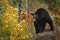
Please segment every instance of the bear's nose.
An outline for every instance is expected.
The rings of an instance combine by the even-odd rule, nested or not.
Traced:
[[[36,20],[34,17],[32,21],[35,22]]]
[[[34,14],[33,19],[32,21],[35,22],[36,20],[36,14],[35,16]]]

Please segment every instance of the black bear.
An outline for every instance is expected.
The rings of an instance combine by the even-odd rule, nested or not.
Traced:
[[[32,13],[33,16],[34,24],[36,32],[36,34],[39,33],[43,32],[45,28],[46,23],[48,23],[50,26],[50,30],[53,31],[54,31],[53,24],[52,20],[49,14],[46,9],[42,8],[39,8],[33,15]]]

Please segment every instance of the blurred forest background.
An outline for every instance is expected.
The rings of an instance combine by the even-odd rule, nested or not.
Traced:
[[[10,40],[8,39],[13,40],[23,40],[23,39],[27,40],[33,36],[35,34],[34,25],[32,22],[32,15],[29,13],[33,13],[39,8],[45,8],[49,13],[50,14],[53,21],[54,27],[57,31],[57,36],[58,40],[60,40],[60,0],[0,0],[0,40]],[[49,27],[48,23],[46,26],[46,29],[50,28]],[[27,18],[27,19],[26,20],[26,18]],[[28,26],[28,24],[29,24],[29,25]]]

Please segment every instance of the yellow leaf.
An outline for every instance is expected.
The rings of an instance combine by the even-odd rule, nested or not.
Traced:
[[[18,14],[18,9],[16,8],[13,9],[13,14]]]
[[[31,33],[29,33],[29,37],[32,37],[34,35]]]
[[[2,0],[2,2],[3,6],[7,6],[8,4],[8,0]]]

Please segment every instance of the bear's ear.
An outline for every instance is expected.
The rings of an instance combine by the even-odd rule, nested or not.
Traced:
[[[34,15],[34,13],[29,13],[32,15]]]

